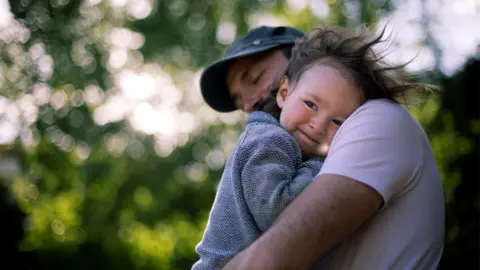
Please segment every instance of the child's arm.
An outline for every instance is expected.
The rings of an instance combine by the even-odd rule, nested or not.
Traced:
[[[244,141],[241,147],[244,148],[238,153],[244,153],[235,162],[241,176],[243,191],[244,196],[250,211],[260,230],[264,231],[274,222],[277,217],[290,202],[310,183],[321,168],[322,162],[320,158],[314,158],[302,163],[300,151],[298,145],[291,135],[285,132],[279,132],[278,129],[272,129],[264,132],[251,140]]]

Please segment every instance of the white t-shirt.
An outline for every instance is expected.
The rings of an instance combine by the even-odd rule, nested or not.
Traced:
[[[441,258],[443,251],[445,225],[444,198],[439,174],[428,139],[421,126],[403,107],[386,100],[373,100],[366,103],[359,108],[344,122],[333,140],[326,160],[319,174],[333,174],[345,176],[366,184],[378,192],[383,198],[384,204],[374,217],[333,251],[329,268],[337,270],[344,269],[435,269]]]

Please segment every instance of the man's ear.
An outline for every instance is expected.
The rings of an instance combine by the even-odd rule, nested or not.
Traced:
[[[280,85],[276,98],[278,106],[278,107],[283,108],[283,106],[287,98],[288,94],[288,79],[287,77],[283,77],[280,83]]]

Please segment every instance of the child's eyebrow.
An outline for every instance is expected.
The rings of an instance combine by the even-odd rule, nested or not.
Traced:
[[[322,96],[317,96],[308,91],[307,90],[306,94],[308,97],[312,99],[316,102],[323,107],[328,108],[330,108],[332,106],[328,98],[320,97]]]
[[[324,101],[324,100],[318,97],[307,91],[306,94],[307,96],[311,98],[320,103],[323,103]]]

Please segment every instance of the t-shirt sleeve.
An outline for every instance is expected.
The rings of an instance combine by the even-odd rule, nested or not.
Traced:
[[[239,150],[242,156],[236,159],[234,167],[241,168],[241,178],[244,196],[249,209],[260,230],[265,231],[292,200],[311,182],[320,169],[322,164],[322,159],[311,159],[305,162],[301,163],[300,151],[297,144],[293,138],[285,132],[278,132],[273,129],[264,133],[256,134],[256,138],[244,141]]]
[[[361,107],[350,117],[344,123],[338,131],[333,140],[323,167],[318,175],[332,174],[345,176],[368,185],[379,193],[383,198],[385,206],[391,198],[400,192],[413,178],[421,164],[423,154],[418,131],[418,123],[399,105],[387,103],[367,103]]]

